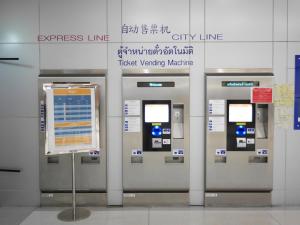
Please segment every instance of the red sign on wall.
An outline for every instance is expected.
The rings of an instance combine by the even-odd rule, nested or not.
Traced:
[[[251,91],[251,103],[272,103],[273,101],[273,97],[272,88],[252,88]]]

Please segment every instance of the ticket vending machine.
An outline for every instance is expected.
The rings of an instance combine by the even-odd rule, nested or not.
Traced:
[[[206,73],[206,169],[205,206],[270,206],[271,202],[272,180],[273,175],[272,171],[273,149],[273,112],[272,95],[273,75],[271,70],[211,70]]]
[[[45,87],[50,86],[76,87],[76,85],[87,85],[91,84],[97,86],[95,95],[96,119],[96,131],[99,136],[100,144],[100,149],[84,153],[75,154],[75,158],[77,205],[84,205],[93,206],[106,205],[106,87],[105,70],[43,70],[39,76],[38,84],[40,109],[39,138],[40,182],[40,201],[42,206],[70,206],[72,202],[72,159],[71,154],[51,155],[45,155],[45,148],[47,140],[47,133],[48,125],[46,121],[47,104],[46,100]],[[54,112],[54,115],[58,115],[56,119],[64,119],[71,124],[73,116],[76,120],[79,117],[83,118],[92,109],[83,105],[79,105],[74,101],[74,105],[65,105],[66,113],[59,118],[59,113]],[[88,131],[88,127],[85,126],[75,132],[82,133]],[[69,135],[67,132],[65,135]]]
[[[185,71],[179,70],[173,71],[133,70],[129,71],[123,71],[122,83],[123,87],[123,192],[123,205],[165,205],[188,204],[189,180],[189,74]]]

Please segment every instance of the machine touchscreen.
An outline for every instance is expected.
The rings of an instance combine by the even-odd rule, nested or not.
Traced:
[[[252,122],[252,104],[230,104],[229,107],[229,122]]]
[[[146,104],[145,107],[145,121],[146,123],[165,122],[169,122],[169,105],[167,104]]]

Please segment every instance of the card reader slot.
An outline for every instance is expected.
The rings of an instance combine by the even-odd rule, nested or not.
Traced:
[[[267,139],[268,137],[268,105],[266,104],[258,104],[256,108],[256,138],[261,139]]]
[[[215,163],[226,163],[227,159],[227,157],[225,156],[215,156]]]
[[[184,105],[182,104],[174,104],[173,107],[173,120],[172,118],[173,126],[173,138],[176,139],[183,139],[184,137]]]
[[[184,157],[180,156],[180,157],[169,156],[165,156],[165,163],[184,163]]]
[[[266,156],[249,156],[248,161],[250,163],[267,163],[268,161],[268,157]]]
[[[81,164],[100,164],[100,157],[98,156],[82,156],[81,159]]]
[[[48,156],[47,159],[48,164],[58,164],[59,162],[59,157],[57,156]]]
[[[143,163],[143,157],[141,156],[131,156],[131,163]]]

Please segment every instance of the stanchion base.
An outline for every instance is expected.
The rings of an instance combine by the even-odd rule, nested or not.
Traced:
[[[67,222],[76,221],[88,218],[91,214],[90,210],[89,210],[85,208],[76,207],[76,215],[74,219],[73,212],[73,208],[69,208],[65,210],[64,210],[57,215],[59,216],[57,216],[59,220]]]

